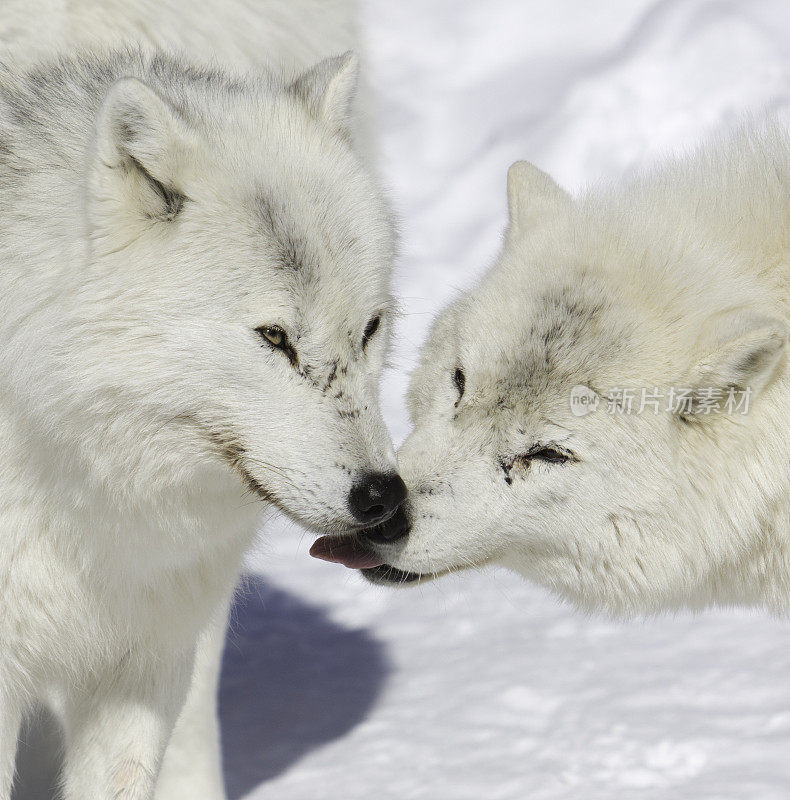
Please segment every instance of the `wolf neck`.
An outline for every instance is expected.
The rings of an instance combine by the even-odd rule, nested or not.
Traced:
[[[0,436],[4,444],[4,461],[0,475],[0,528],[19,538],[19,547],[28,547],[41,540],[65,562],[89,572],[96,568],[123,584],[132,578],[142,584],[164,574],[174,575],[203,563],[216,562],[217,573],[223,572],[222,564],[233,564],[229,574],[238,567],[243,551],[250,545],[264,504],[246,498],[240,480],[220,464],[189,469],[179,485],[151,476],[146,483],[131,473],[125,485],[115,479],[102,480],[102,467],[91,464],[71,448],[41,439],[11,414],[0,393]]]

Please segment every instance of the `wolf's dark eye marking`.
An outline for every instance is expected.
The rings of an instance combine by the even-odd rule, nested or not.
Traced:
[[[365,349],[370,340],[375,334],[379,328],[381,320],[380,315],[376,315],[370,319],[363,333],[362,344],[363,351]]]
[[[544,447],[530,454],[530,458],[552,463],[564,463],[570,460],[570,456],[567,454],[550,447]]]
[[[537,460],[552,464],[563,464],[577,460],[571,453],[559,449],[550,445],[545,446],[537,446],[519,458],[522,462],[529,463],[530,461]]]
[[[453,380],[458,392],[458,398],[455,404],[457,406],[464,394],[465,390],[465,373],[459,366],[454,373]]]
[[[514,481],[510,471],[518,469],[517,474],[527,472],[534,461],[541,461],[548,464],[559,464],[574,463],[579,460],[571,451],[561,450],[557,445],[536,445],[524,454],[505,460],[500,461],[500,466],[505,474],[505,481],[509,486]]]
[[[295,350],[290,343],[286,333],[281,327],[274,325],[256,327],[255,332],[271,347],[282,351],[287,355],[291,363],[295,363],[297,359]]]

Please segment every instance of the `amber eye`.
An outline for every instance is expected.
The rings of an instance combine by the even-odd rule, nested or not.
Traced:
[[[286,333],[281,327],[274,325],[269,326],[262,326],[255,329],[255,331],[270,347],[283,351],[287,356],[293,365],[297,360],[296,352],[290,343]]]
[[[453,380],[458,393],[458,398],[455,405],[457,406],[464,394],[465,388],[465,373],[459,366],[454,373]]]
[[[375,334],[380,326],[381,318],[378,314],[369,321],[363,333],[362,346],[363,350],[365,349],[370,340]]]
[[[278,326],[264,326],[256,328],[256,332],[273,346],[277,348],[283,348],[287,341],[287,337],[283,329]]]

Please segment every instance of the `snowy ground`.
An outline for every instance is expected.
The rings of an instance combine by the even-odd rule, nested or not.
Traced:
[[[309,539],[287,522],[269,524],[261,549],[249,562],[256,575],[246,601],[239,606],[225,662],[222,709],[230,797],[288,800],[516,800],[569,799],[778,800],[790,796],[790,630],[784,622],[740,611],[618,624],[580,616],[512,576],[499,573],[469,574],[410,591],[386,591],[366,586],[353,573],[307,558]],[[505,169],[516,157],[533,160],[573,190],[595,180],[617,177],[738,121],[744,113],[790,109],[790,8],[785,0],[609,0],[592,4],[583,0],[363,0],[368,43],[382,106],[385,173],[404,224],[397,285],[404,307],[395,371],[385,382],[386,411],[397,440],[408,430],[402,402],[404,379],[433,312],[492,263],[505,217]]]

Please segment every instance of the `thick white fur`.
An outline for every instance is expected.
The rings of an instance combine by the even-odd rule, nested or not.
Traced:
[[[790,431],[790,381],[786,352],[790,267],[790,140],[783,128],[767,126],[712,145],[620,187],[596,190],[574,200],[531,164],[515,164],[509,174],[510,224],[498,263],[477,286],[446,309],[437,320],[411,384],[410,407],[415,429],[398,454],[401,472],[411,492],[407,510],[413,526],[407,540],[378,549],[394,568],[426,576],[490,562],[507,565],[587,610],[628,613],[713,604],[750,604],[785,611],[790,600],[790,466],[786,455]],[[753,391],[749,413],[676,413],[608,414],[604,395],[617,388],[669,390],[671,386],[702,390],[708,387],[750,386]],[[598,412],[574,417],[569,400],[573,385],[587,386],[603,397]],[[539,444],[553,443],[573,453],[576,461],[560,464],[522,457]],[[456,368],[466,373],[463,398],[453,380]]]
[[[191,0],[15,0],[4,0],[0,9],[0,53],[18,65],[29,65],[60,51],[71,53],[90,48],[126,47],[133,45],[156,48],[174,54],[185,53],[191,62],[240,70],[269,70],[286,80],[294,78],[319,60],[351,50],[361,54],[357,26],[356,0],[202,0],[198,3]],[[374,149],[368,113],[372,102],[363,74],[356,96],[353,126],[358,145],[369,153]]]
[[[184,734],[206,752],[173,756],[162,797],[221,798],[213,698],[225,612],[243,551],[251,541],[263,498],[313,528],[333,530],[351,523],[346,497],[356,475],[393,468],[395,457],[378,411],[377,382],[387,339],[392,232],[387,209],[351,145],[350,124],[342,124],[354,86],[355,61],[347,57],[330,61],[291,84],[276,74],[236,78],[132,51],[37,66],[30,74],[9,68],[0,73],[1,209],[0,226],[0,637],[0,799],[9,798],[18,721],[35,703],[46,699],[61,716],[67,733],[65,788],[66,798],[150,798],[168,739],[190,682],[196,641],[213,616],[215,634],[205,634],[194,701],[185,711]],[[287,330],[299,361],[269,347],[252,329],[273,323]],[[382,315],[380,331],[363,352],[362,332],[373,315]]]
[[[73,52],[87,48],[144,45],[170,52],[188,51],[191,60],[245,69],[269,69],[290,79],[322,58],[340,53],[356,45],[355,3],[350,0],[216,0],[195,5],[184,0],[137,0],[133,4],[122,0],[5,0],[0,17],[0,41],[13,52],[15,59],[34,63],[58,50]]]
[[[185,0],[141,0],[132,4],[123,0],[7,0],[0,13],[0,36],[5,56],[17,65],[33,64],[59,50],[69,53],[88,47],[138,44],[158,47],[169,52],[187,52],[191,61],[225,65],[245,70],[269,68],[285,79],[292,78],[320,59],[352,49],[359,50],[356,28],[355,3],[351,0],[227,0],[196,5]],[[224,617],[219,613],[213,624],[202,636],[193,683],[166,755],[158,783],[157,796],[165,800],[223,797],[216,705],[216,689],[225,625]],[[370,155],[373,145],[365,110],[370,106],[364,79],[357,91],[350,121],[357,150]]]

